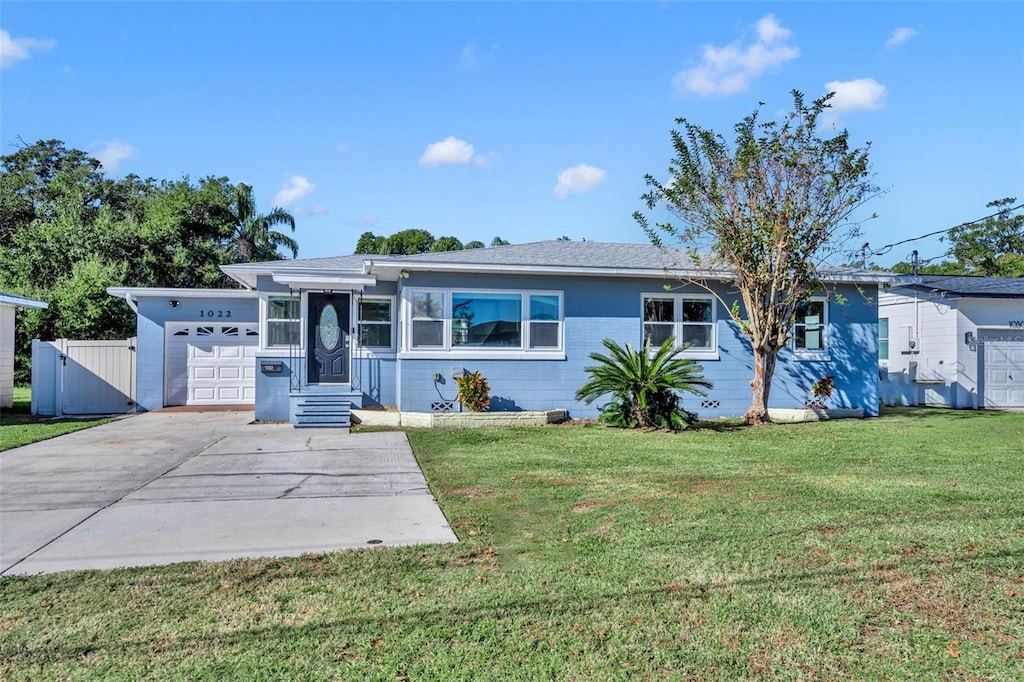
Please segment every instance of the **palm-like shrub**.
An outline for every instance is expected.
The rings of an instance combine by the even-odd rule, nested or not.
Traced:
[[[704,396],[713,385],[703,377],[701,363],[678,355],[687,347],[674,348],[674,338],[670,337],[654,351],[648,337],[639,352],[627,343],[624,349],[611,339],[606,339],[602,342],[610,354],[592,353],[588,356],[599,364],[585,368],[591,379],[577,391],[576,398],[590,404],[602,396],[611,395],[611,401],[601,407],[600,421],[612,426],[635,428],[649,427],[682,430],[695,421],[696,416],[680,407],[680,392]]]

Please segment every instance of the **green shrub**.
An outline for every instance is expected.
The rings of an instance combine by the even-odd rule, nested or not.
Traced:
[[[704,396],[713,385],[703,377],[700,362],[677,356],[689,346],[674,348],[674,338],[670,337],[654,351],[649,338],[645,340],[642,348],[638,353],[628,342],[624,349],[612,340],[606,339],[602,342],[610,354],[592,353],[588,356],[599,364],[585,368],[591,379],[577,391],[576,398],[590,404],[602,396],[611,395],[613,400],[601,407],[600,421],[612,426],[632,428],[652,427],[682,430],[696,420],[696,416],[680,407],[680,393],[685,392]]]

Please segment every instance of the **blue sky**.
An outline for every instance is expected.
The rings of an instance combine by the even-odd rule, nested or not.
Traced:
[[[626,242],[646,240],[631,214],[641,208],[645,173],[663,175],[671,157],[669,134],[679,116],[724,133],[762,101],[769,117],[790,107],[793,87],[814,98],[836,89],[835,124],[848,128],[855,143],[870,141],[875,182],[888,191],[866,207],[865,239],[875,248],[985,215],[987,201],[1024,193],[1024,2],[846,2],[398,3],[294,2],[56,3],[7,1],[3,8],[0,125],[3,154],[12,152],[18,140],[57,139],[98,156],[112,177],[129,173],[161,179],[215,175],[253,184],[260,211],[279,203],[296,214],[300,258],[350,253],[363,230],[385,235],[408,227],[488,243],[496,235],[516,243],[560,237]],[[918,248],[923,259],[940,255],[946,247],[931,239],[899,247],[877,260],[887,266]]]

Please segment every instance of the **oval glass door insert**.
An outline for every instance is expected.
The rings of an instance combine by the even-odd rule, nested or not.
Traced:
[[[320,343],[325,350],[331,351],[337,346],[340,335],[337,312],[333,304],[328,303],[321,311],[319,322],[319,331]]]

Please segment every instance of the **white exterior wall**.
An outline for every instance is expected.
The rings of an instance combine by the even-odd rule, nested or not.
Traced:
[[[969,331],[976,340],[979,329],[1009,329],[1010,321],[1024,319],[1024,301],[1015,299],[952,298],[918,291],[916,305],[913,290],[893,289],[879,294],[879,318],[889,318],[890,340],[890,353],[888,361],[880,360],[880,365],[888,370],[888,380],[881,383],[882,399],[887,404],[928,404],[970,409],[978,407],[978,345],[965,343],[965,336]],[[908,327],[917,337],[917,354],[907,354],[906,332],[901,335],[899,329]]]
[[[0,304],[0,407],[8,408],[13,405],[14,363],[15,323],[15,308]]]

